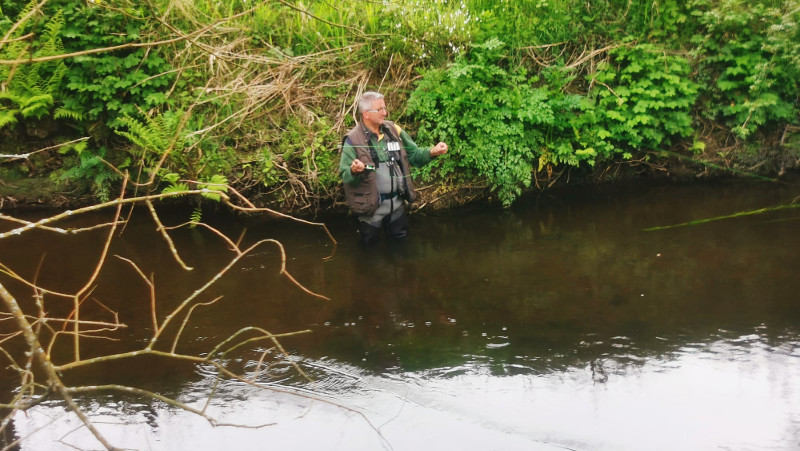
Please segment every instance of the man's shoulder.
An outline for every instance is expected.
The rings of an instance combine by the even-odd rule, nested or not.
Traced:
[[[396,123],[392,121],[384,121],[384,123],[388,126],[393,128],[396,132],[398,136],[402,133],[403,129]]]

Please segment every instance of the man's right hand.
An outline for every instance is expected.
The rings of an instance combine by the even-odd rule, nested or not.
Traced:
[[[358,174],[364,171],[364,170],[366,166],[361,160],[357,159],[354,159],[350,166],[350,170],[353,175]]]

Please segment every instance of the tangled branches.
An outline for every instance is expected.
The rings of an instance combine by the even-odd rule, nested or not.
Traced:
[[[0,351],[16,375],[17,385],[11,401],[0,406],[8,412],[0,424],[3,431],[11,427],[17,413],[31,409],[47,399],[61,399],[66,408],[77,416],[88,431],[108,450],[121,449],[106,438],[74,397],[95,397],[101,392],[111,391],[122,395],[159,401],[202,417],[215,426],[226,425],[206,412],[208,404],[215,395],[213,388],[204,407],[199,408],[146,388],[105,382],[89,385],[71,385],[65,381],[74,371],[146,356],[211,368],[216,372],[217,382],[227,379],[268,390],[293,393],[276,386],[259,384],[256,377],[231,368],[228,363],[235,353],[266,343],[270,350],[262,352],[253,374],[259,375],[269,363],[267,357],[273,352],[291,364],[299,375],[308,378],[300,367],[293,361],[279,340],[308,332],[304,330],[277,334],[255,325],[243,326],[202,353],[180,352],[181,345],[186,339],[184,333],[195,311],[217,303],[221,297],[213,297],[209,290],[245,257],[266,245],[276,246],[281,259],[279,273],[307,295],[322,300],[329,299],[304,287],[286,269],[286,254],[281,243],[273,239],[262,239],[246,247],[242,245],[241,237],[235,241],[219,230],[207,224],[195,223],[217,237],[232,253],[231,259],[174,307],[164,309],[164,302],[157,297],[154,276],[147,276],[135,259],[120,255],[114,257],[130,268],[131,279],[147,287],[147,299],[138,304],[140,309],[149,309],[149,324],[130,324],[107,303],[92,299],[101,308],[90,308],[89,298],[97,286],[99,273],[107,265],[113,242],[118,239],[129,219],[124,218],[123,207],[127,205],[146,204],[156,227],[175,259],[184,271],[192,271],[183,261],[168,231],[161,221],[152,202],[178,195],[217,194],[223,203],[238,211],[279,214],[252,207],[243,197],[235,206],[228,194],[231,190],[219,191],[207,189],[186,192],[130,197],[120,196],[112,201],[31,221],[0,214],[0,219],[13,226],[0,234],[0,240],[27,234],[35,230],[41,233],[68,235],[101,230],[105,237],[91,273],[77,290],[67,292],[50,287],[37,276],[32,280],[23,277],[6,264],[0,262],[0,299],[4,308],[0,316],[12,323],[11,332],[0,339]],[[117,340],[132,332],[132,327],[145,328],[149,338],[135,349],[109,353],[85,350],[86,345],[98,340]],[[76,228],[59,227],[58,222],[104,209],[114,209],[112,221]],[[335,245],[335,241],[324,225],[297,220],[302,223],[323,228]],[[296,395],[316,399],[313,395]]]

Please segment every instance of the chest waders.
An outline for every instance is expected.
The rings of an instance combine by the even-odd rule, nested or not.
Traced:
[[[389,235],[396,238],[403,238],[407,235],[408,227],[404,212],[404,201],[413,202],[417,196],[410,174],[410,163],[396,126],[391,121],[385,121],[381,127],[384,139],[379,141],[379,136],[359,123],[344,136],[343,145],[352,145],[356,152],[356,157],[366,164],[374,166],[374,170],[365,171],[361,176],[358,184],[344,184],[345,199],[352,212],[357,215],[362,244],[371,244],[380,238],[381,229],[385,227]],[[379,159],[378,148],[380,148],[384,162]],[[375,148],[370,143],[376,143]]]
[[[397,238],[404,238],[407,234],[408,227],[404,214],[405,177],[400,166],[400,143],[396,141],[390,141],[388,135],[383,135],[387,137],[386,146],[387,159],[381,162],[375,149],[370,148],[375,166],[375,173],[380,202],[376,211],[370,216],[364,215],[358,216],[362,237],[362,241],[366,244],[376,241],[382,228],[386,227],[390,236]]]

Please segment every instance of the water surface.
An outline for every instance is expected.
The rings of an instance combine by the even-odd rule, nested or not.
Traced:
[[[245,245],[270,237],[284,244],[289,272],[308,289],[331,298],[327,301],[307,294],[278,274],[281,253],[269,242],[247,255],[198,302],[223,297],[215,305],[195,309],[178,351],[203,354],[245,325],[279,333],[308,329],[312,332],[280,340],[291,357],[287,360],[264,342],[234,354],[228,364],[263,385],[286,391],[263,390],[228,378],[218,383],[214,369],[152,358],[127,360],[64,375],[71,384],[115,383],[147,388],[202,409],[213,392],[207,413],[228,426],[212,427],[207,420],[157,401],[106,393],[81,400],[101,429],[117,446],[140,449],[259,449],[262,445],[289,449],[394,450],[442,449],[485,450],[800,449],[800,282],[797,277],[800,211],[790,209],[655,231],[646,229],[790,203],[800,192],[799,186],[742,182],[689,185],[582,187],[527,198],[508,210],[477,208],[411,217],[412,237],[402,244],[385,240],[370,250],[360,249],[351,219],[339,216],[323,219],[339,242],[331,259],[333,247],[319,228],[290,222],[207,214],[205,219]],[[225,242],[205,229],[181,229],[170,232],[192,272],[179,270],[145,214],[135,214],[110,251],[135,261],[145,274],[153,273],[161,315],[195,291],[233,257]],[[91,232],[66,240],[51,233],[37,232],[3,241],[2,262],[50,287],[74,291],[86,280],[102,244],[103,232]],[[127,262],[111,257],[92,295],[118,314],[129,327],[114,335],[119,341],[96,340],[86,344],[86,353],[99,354],[141,348],[151,336],[148,290]],[[97,444],[59,402],[51,401],[14,418],[14,432],[25,440],[21,449],[98,448]],[[188,212],[164,212],[167,224],[186,222]],[[315,382],[300,377],[288,360],[300,366]],[[257,364],[265,354],[267,367]]]

